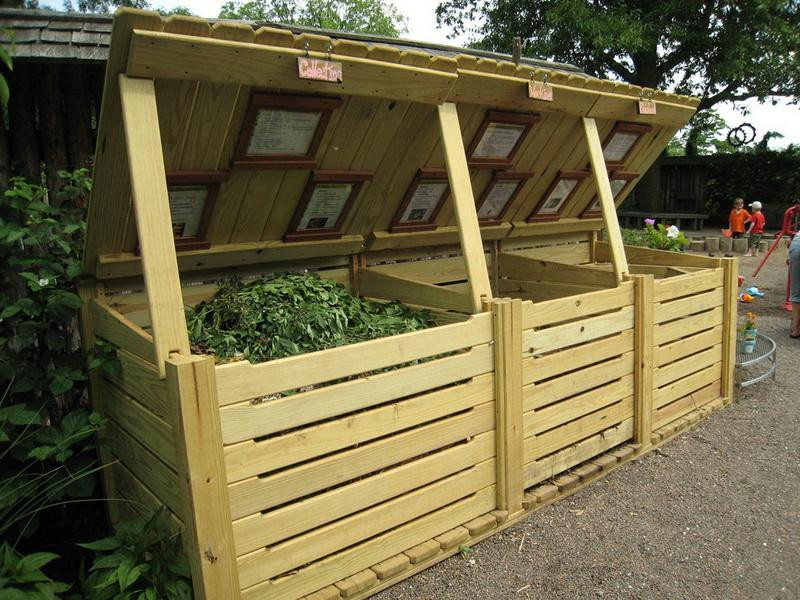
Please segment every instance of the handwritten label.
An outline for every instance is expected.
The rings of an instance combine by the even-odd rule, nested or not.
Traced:
[[[553,99],[553,89],[551,85],[547,83],[538,81],[530,81],[528,84],[528,93],[530,98],[551,102]]]
[[[343,71],[341,62],[304,57],[298,57],[298,72],[299,78],[338,83],[343,82]]]
[[[657,109],[655,101],[647,99],[642,99],[638,101],[638,110],[639,114],[645,115],[653,115],[657,114]]]

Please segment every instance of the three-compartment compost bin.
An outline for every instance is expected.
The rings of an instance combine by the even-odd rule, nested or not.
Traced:
[[[107,496],[113,520],[166,505],[184,536],[197,598],[359,598],[390,585],[522,518],[528,512],[560,498],[663,441],[732,398],[736,261],[623,247],[614,208],[695,110],[696,100],[587,77],[569,66],[530,62],[341,34],[329,35],[124,10],[115,18],[100,124],[85,259],[82,324],[87,349],[98,338],[116,345],[122,373],[92,373],[93,404],[108,418],[101,452]],[[212,298],[221,280],[233,274],[246,281],[272,272],[309,270],[361,296],[429,309],[438,325],[424,330],[253,364],[245,360],[220,363],[191,351],[184,308]]]

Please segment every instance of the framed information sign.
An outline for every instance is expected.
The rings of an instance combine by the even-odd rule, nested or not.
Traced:
[[[391,233],[430,230],[436,229],[435,219],[449,195],[449,183],[447,173],[444,169],[433,169],[423,168],[418,171],[409,188],[394,218],[390,228]]]
[[[342,106],[341,98],[292,96],[261,93],[253,93],[245,117],[233,160],[233,166],[241,168],[270,169],[313,169],[316,165],[316,153],[333,111]]]
[[[211,246],[206,237],[209,222],[220,185],[228,176],[227,172],[186,171],[167,173],[167,186],[172,225],[176,248],[180,250],[205,249]]]
[[[481,125],[467,150],[468,164],[472,167],[487,167],[510,168],[514,157],[533,124],[540,120],[540,116],[535,114],[515,113],[490,110]]]
[[[641,139],[645,133],[651,131],[652,127],[646,124],[624,123],[617,123],[611,133],[606,139],[603,145],[603,155],[607,166],[617,168],[621,167],[630,155],[632,150]]]
[[[371,172],[315,171],[311,174],[302,194],[298,205],[283,241],[287,242],[320,239],[336,239],[342,236],[341,229],[344,220],[365,181],[372,178]]]
[[[582,180],[589,177],[590,173],[586,171],[560,171],[539,202],[527,220],[529,222],[558,220],[563,209],[569,199],[573,196]]]
[[[477,212],[480,225],[496,224],[502,221],[507,211],[528,180],[534,174],[531,172],[497,171],[477,201]]]
[[[640,173],[620,171],[616,171],[609,174],[609,180],[613,198],[616,201],[622,193],[639,175]],[[599,203],[599,199],[596,195],[593,200],[581,214],[579,218],[597,218],[602,216],[602,211]]]

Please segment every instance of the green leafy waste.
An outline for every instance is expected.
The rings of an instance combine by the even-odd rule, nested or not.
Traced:
[[[193,351],[213,354],[221,361],[245,359],[255,363],[433,327],[436,323],[428,311],[416,311],[398,302],[382,303],[365,300],[352,295],[344,286],[309,273],[277,273],[247,283],[234,279],[223,281],[216,295],[211,300],[203,302],[188,311],[187,320]]]

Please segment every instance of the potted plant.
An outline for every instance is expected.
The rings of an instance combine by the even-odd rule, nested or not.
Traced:
[[[745,315],[745,320],[743,324],[740,328],[740,336],[741,352],[745,354],[752,354],[754,351],[757,335],[756,314],[749,310]]]

